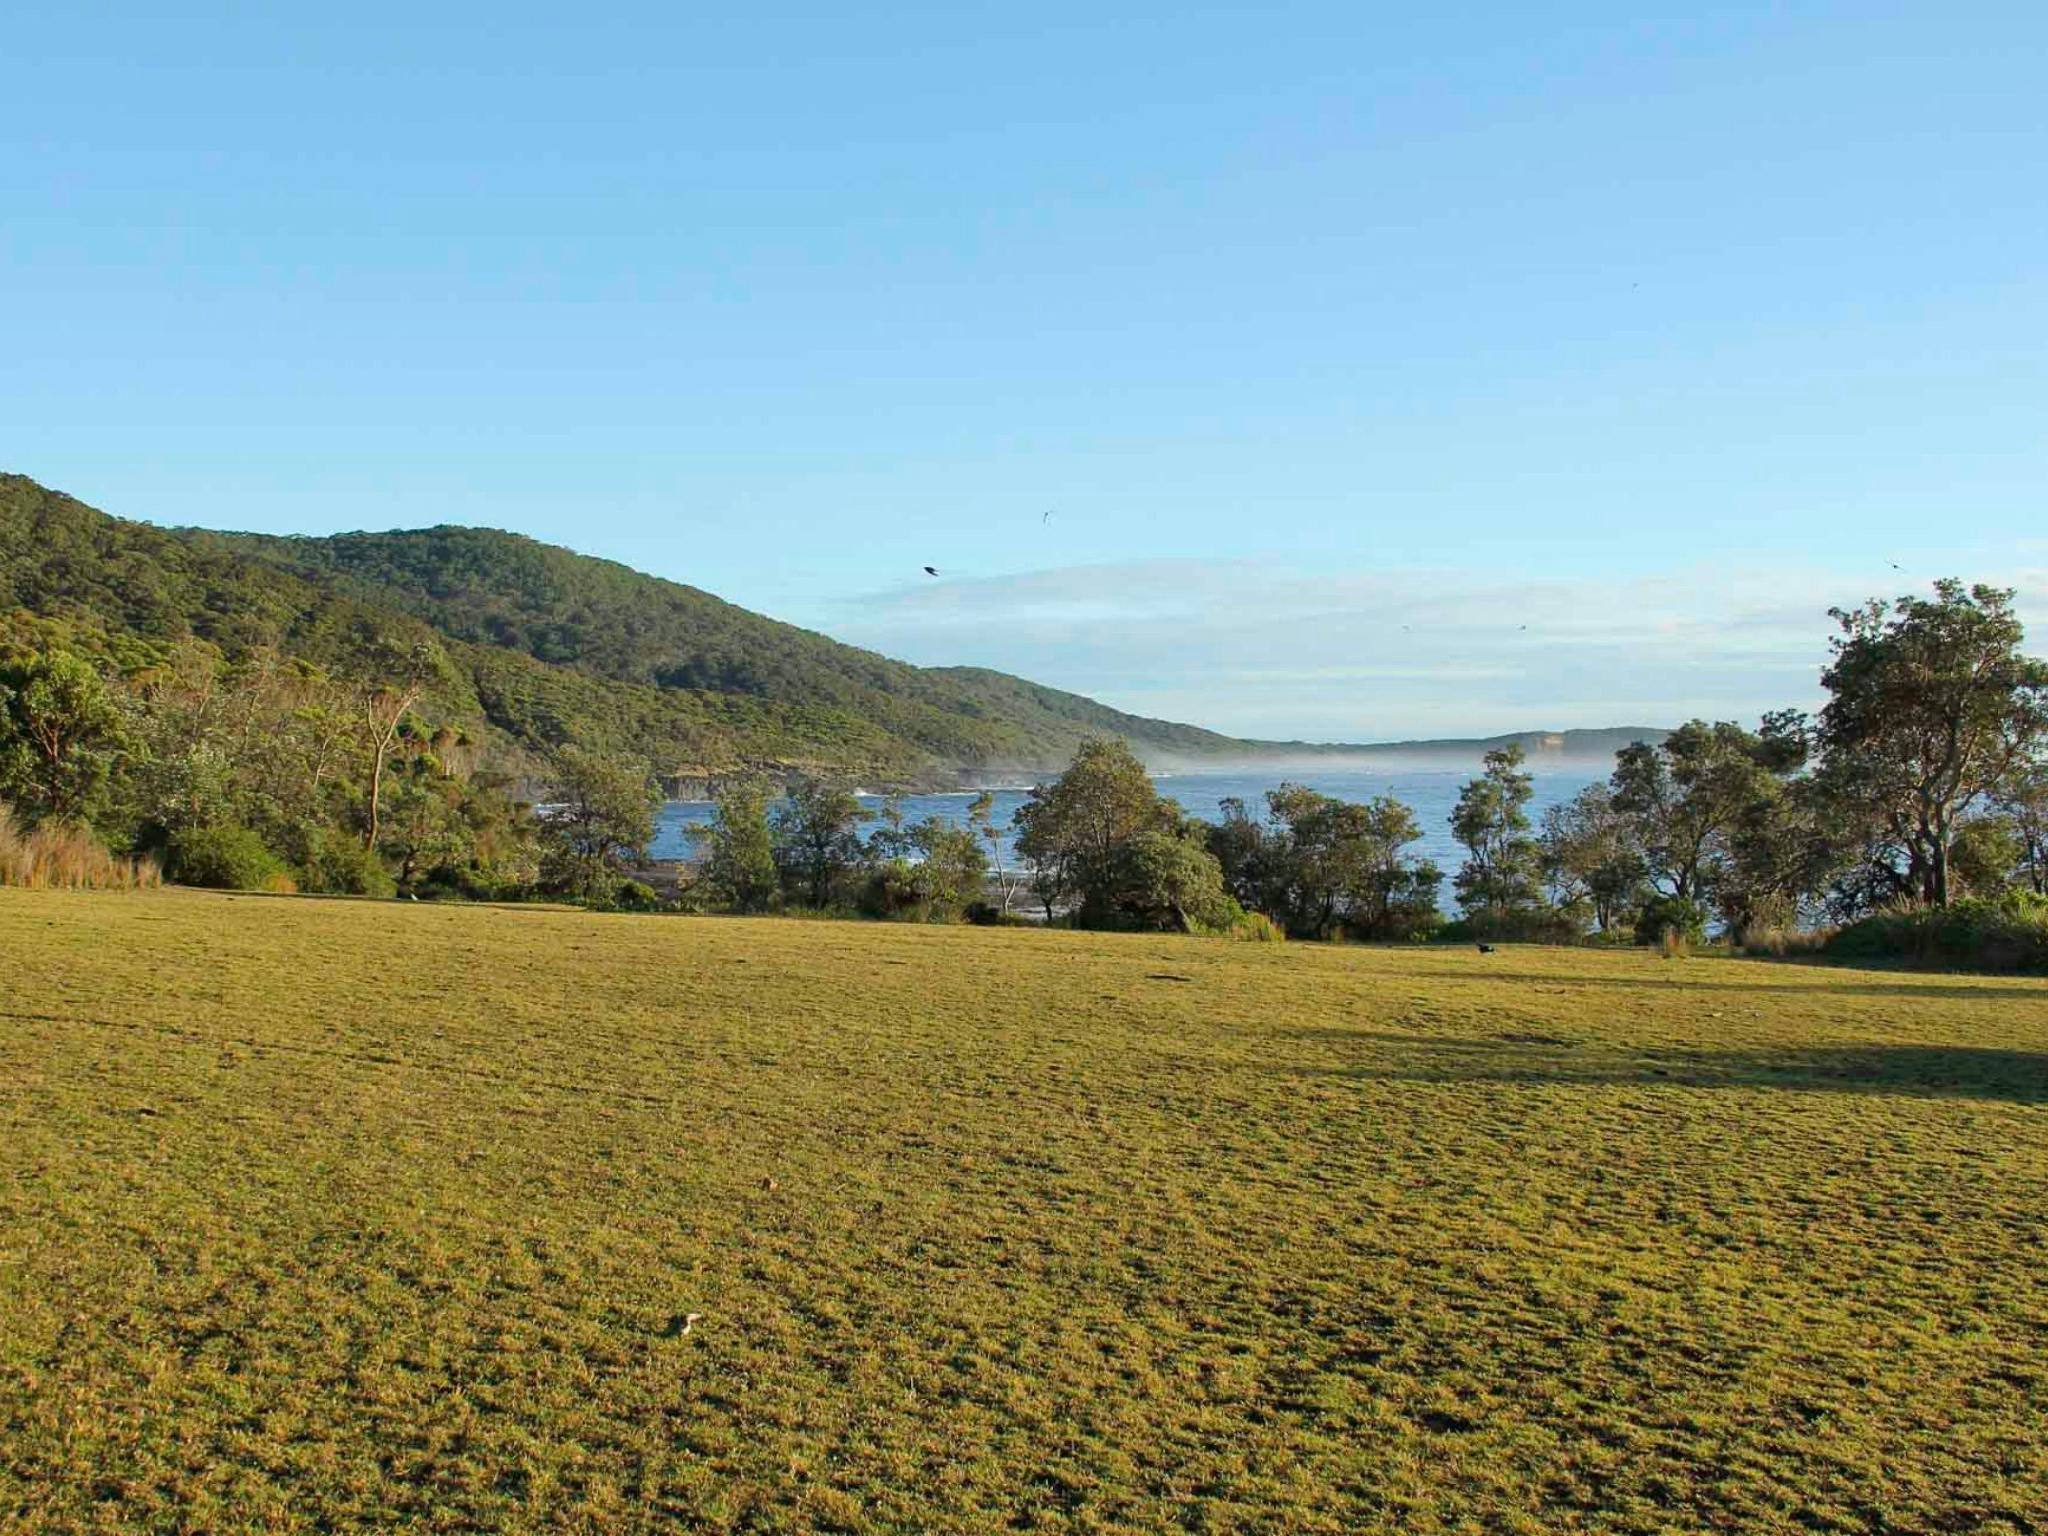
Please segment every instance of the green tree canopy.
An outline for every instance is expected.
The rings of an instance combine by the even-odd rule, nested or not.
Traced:
[[[1813,734],[1823,776],[1844,816],[1858,816],[1897,847],[1907,887],[1924,903],[1945,907],[1952,895],[1952,846],[1961,821],[2028,772],[2048,733],[2048,663],[2023,655],[2024,629],[2014,612],[2012,591],[1948,579],[1937,583],[1933,598],[1905,597],[1832,613],[1841,630],[1822,680],[1829,696]]]
[[[2036,894],[2048,895],[2048,764],[2035,762],[2016,773],[2003,791],[2001,800],[2022,845],[2016,876]]]
[[[82,657],[61,650],[34,654],[0,666],[0,796],[31,820],[82,820],[95,814],[105,797],[116,760],[130,742],[126,716],[98,671]]]
[[[1176,803],[1160,797],[1142,763],[1122,741],[1092,740],[1082,745],[1068,769],[1051,784],[1037,786],[1015,814],[1018,852],[1032,867],[1034,882],[1049,916],[1062,901],[1074,907],[1077,920],[1090,927],[1183,927],[1217,920],[1223,895],[1220,869],[1203,844],[1203,830],[1185,819]]]
[[[773,907],[781,888],[768,812],[771,790],[766,782],[750,775],[725,781],[714,794],[714,815],[711,824],[697,835],[708,849],[701,874],[706,888],[719,902],[739,912],[761,912]]]
[[[1408,937],[1435,924],[1441,871],[1404,851],[1422,835],[1412,809],[1385,795],[1364,803],[1348,802],[1290,783],[1267,793],[1268,821],[1263,827],[1248,817],[1241,802],[1226,802],[1222,821],[1208,829],[1207,845],[1222,869],[1226,887],[1240,904],[1272,916],[1293,937],[1327,938],[1341,930],[1362,938]]]
[[[1542,815],[1538,840],[1544,874],[1553,900],[1561,907],[1589,909],[1599,932],[1609,933],[1640,905],[1648,872],[1636,840],[1634,823],[1617,804],[1615,794],[1605,785],[1594,783],[1567,802],[1548,807]]]
[[[1141,831],[1166,825],[1173,815],[1165,809],[1142,763],[1123,741],[1094,738],[1082,744],[1068,768],[1052,783],[1036,785],[1014,815],[1017,852],[1032,867],[1032,882],[1050,914],[1057,902],[1082,902],[1090,890],[1105,886],[1108,868],[1122,844]]]
[[[858,828],[872,817],[850,790],[821,778],[806,775],[788,786],[769,814],[774,859],[786,894],[819,909],[833,901],[836,887],[862,862],[864,851]]]
[[[1468,849],[1468,856],[1454,882],[1465,914],[1477,931],[1498,934],[1510,932],[1544,906],[1539,885],[1541,862],[1527,809],[1533,794],[1533,779],[1524,769],[1525,756],[1518,744],[1484,754],[1482,775],[1464,784],[1449,822],[1455,837]]]
[[[908,830],[914,858],[910,866],[910,881],[918,905],[929,920],[949,921],[957,919],[967,906],[981,897],[989,861],[972,826],[958,826],[932,816],[915,824]]]
[[[1659,744],[1636,743],[1620,752],[1611,780],[1611,804],[1633,827],[1635,844],[1650,877],[1667,894],[1685,901],[1701,898],[1727,855],[1728,839],[1747,816],[1777,793],[1779,775],[1797,764],[1781,740],[1757,735],[1734,723],[1693,720],[1674,731]]]
[[[585,899],[606,899],[630,866],[641,858],[652,840],[661,795],[644,762],[568,747],[557,754],[548,779],[549,802],[539,820],[544,844],[543,879],[551,888]]]

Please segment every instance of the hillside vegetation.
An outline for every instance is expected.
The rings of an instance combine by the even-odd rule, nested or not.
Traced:
[[[0,1527],[10,1530],[1069,1531],[1363,1532],[2038,1531],[2048,1503],[2048,1335],[2039,1276],[2048,1209],[2048,999],[2040,985],[1575,950],[1361,949],[1017,930],[923,929],[154,893],[0,894]]]
[[[503,742],[540,754],[569,741],[646,758],[664,775],[709,775],[745,763],[808,766],[912,781],[1056,766],[1088,735],[1118,735],[1159,759],[1244,752],[1245,744],[1203,730],[1125,714],[1076,696],[982,669],[918,669],[752,613],[700,591],[497,530],[449,527],[304,540],[160,528],[110,517],[19,475],[0,475],[0,617],[13,610],[69,622],[74,643],[137,655],[150,644],[195,635],[234,655],[259,645],[334,667],[370,632],[399,641],[434,636],[451,668],[433,703],[443,719],[486,726]]]

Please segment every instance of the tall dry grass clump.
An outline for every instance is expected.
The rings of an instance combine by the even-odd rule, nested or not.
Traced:
[[[161,870],[154,860],[124,858],[112,854],[82,827],[46,824],[25,830],[11,809],[0,804],[0,885],[36,889],[149,889],[161,884]]]
[[[1787,924],[1770,923],[1756,926],[1745,935],[1740,946],[1740,952],[1753,957],[1792,958],[1818,955],[1824,951],[1838,930],[1831,926],[1812,929],[1800,929]]]

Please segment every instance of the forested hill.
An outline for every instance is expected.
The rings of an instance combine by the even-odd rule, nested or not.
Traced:
[[[64,622],[72,643],[133,667],[147,662],[151,648],[192,636],[235,656],[265,646],[334,670],[348,670],[374,641],[436,645],[448,663],[427,705],[443,722],[471,727],[513,759],[539,756],[566,742],[645,757],[666,778],[707,779],[745,765],[814,769],[907,784],[980,781],[1061,766],[1088,735],[1118,735],[1156,766],[1257,761],[1313,765],[1344,757],[1476,761],[1484,749],[1516,740],[1536,759],[1596,759],[1661,730],[1537,733],[1481,740],[1343,745],[1255,742],[1115,710],[1084,697],[983,668],[918,668],[746,610],[705,592],[507,532],[463,527],[297,538],[165,528],[113,517],[19,475],[0,474],[0,629],[11,613]]]
[[[430,707],[452,723],[470,723],[504,748],[538,754],[566,741],[642,755],[667,776],[715,775],[745,764],[810,767],[916,783],[1056,767],[1086,735],[1117,734],[1155,762],[1244,757],[1250,744],[1196,728],[1124,714],[1079,696],[982,669],[919,669],[744,610],[703,592],[501,531],[452,527],[303,539],[164,528],[114,518],[19,475],[0,475],[0,610],[64,621],[75,643],[137,664],[153,645],[196,636],[234,655],[264,645],[330,668],[346,669],[370,641],[435,642],[448,660]]]
[[[969,761],[1061,762],[1082,735],[1115,733],[1157,753],[1196,756],[1241,752],[1246,744],[1207,730],[1123,713],[1082,697],[981,668],[918,668],[752,612],[700,590],[499,530],[445,526],[422,530],[292,540],[248,534],[220,536],[274,564],[373,602],[399,607],[457,641],[516,650],[540,661],[615,682],[856,709],[939,755]],[[993,759],[979,751],[991,731],[1015,733],[1015,742],[992,739]]]

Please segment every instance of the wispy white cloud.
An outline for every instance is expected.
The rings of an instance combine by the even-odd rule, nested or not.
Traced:
[[[1579,725],[1668,723],[1693,715],[1751,718],[1768,707],[1813,705],[1832,627],[1827,609],[1918,585],[1883,566],[1835,571],[1729,563],[1606,579],[1481,579],[1453,570],[1315,572],[1249,561],[1164,561],[1064,568],[932,582],[849,598],[823,621],[840,636],[916,662],[993,666],[1133,709],[1251,735],[1345,740]],[[2048,568],[1985,573],[1985,578],[2020,589],[2022,614],[2048,624]]]

